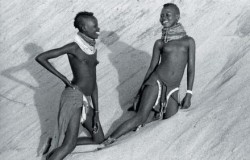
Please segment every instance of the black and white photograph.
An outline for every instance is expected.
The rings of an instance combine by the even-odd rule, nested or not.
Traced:
[[[0,160],[7,160],[250,160],[250,21],[250,0],[83,0],[14,0],[10,1],[0,0]]]

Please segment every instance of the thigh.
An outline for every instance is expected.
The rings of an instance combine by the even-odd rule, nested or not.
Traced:
[[[140,106],[138,111],[137,114],[138,115],[146,116],[147,117],[143,117],[147,119],[156,101],[158,94],[158,89],[159,89],[157,84],[155,85],[146,85],[144,88],[141,96],[142,96],[140,101],[140,105],[138,106]]]
[[[76,144],[78,136],[80,122],[81,112],[82,108],[78,108],[74,111],[73,115],[70,120],[65,134],[65,137],[62,144],[63,146],[66,145],[72,144]]]
[[[167,106],[166,111],[163,116],[163,119],[165,119],[169,118],[175,114],[177,113],[179,107],[178,100],[178,91],[177,91],[171,95],[168,101],[168,102]]]
[[[82,125],[84,125],[82,126],[88,130],[88,131],[92,136],[94,141],[98,141],[102,139],[104,139],[104,135],[102,127],[100,121],[98,121],[98,132],[94,134],[93,131],[93,123],[94,109],[90,107],[87,114],[86,119]]]

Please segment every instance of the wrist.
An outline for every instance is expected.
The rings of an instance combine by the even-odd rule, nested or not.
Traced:
[[[191,90],[187,90],[186,95],[187,98],[191,99],[192,95],[193,95]]]
[[[187,93],[186,96],[186,98],[191,99],[192,97],[192,95]]]
[[[97,115],[99,112],[99,110],[94,110],[94,111]]]
[[[64,75],[62,79],[62,80],[66,85],[70,85],[71,83]]]
[[[192,90],[187,90],[186,94],[193,95],[193,94]]]

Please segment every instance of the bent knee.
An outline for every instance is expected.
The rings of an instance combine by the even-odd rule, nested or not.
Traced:
[[[74,143],[70,143],[63,146],[64,149],[68,152],[72,152],[75,148],[77,143],[76,142]]]
[[[170,118],[175,115],[178,111],[178,109],[170,112],[167,112],[163,115],[163,119],[166,119]]]
[[[94,142],[97,144],[101,144],[104,140],[104,138],[97,138],[99,139],[95,139]]]
[[[100,133],[99,134],[94,136],[93,139],[93,141],[97,144],[101,144],[105,139],[104,135]]]
[[[135,119],[136,124],[139,125],[140,125],[146,122],[147,118],[145,115],[137,115]]]

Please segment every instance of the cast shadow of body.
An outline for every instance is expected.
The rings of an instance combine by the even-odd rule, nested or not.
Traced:
[[[121,108],[123,112],[121,117],[114,121],[107,133],[109,135],[123,122],[131,117],[135,112],[128,112],[127,109],[132,105],[135,95],[138,91],[141,85],[144,78],[149,65],[150,64],[151,56],[147,53],[141,50],[138,50],[127,44],[119,40],[119,36],[115,32],[109,31],[101,31],[101,42],[106,45],[109,50],[112,51],[108,55],[110,61],[117,71],[118,75],[119,84],[116,88],[119,96],[119,103]]]
[[[50,134],[52,125],[53,117],[55,118],[58,115],[55,115],[56,111],[57,108],[55,106],[58,102],[55,100],[59,99],[60,94],[56,94],[50,91],[48,91],[51,87],[48,83],[43,80],[47,79],[50,75],[46,75],[46,78],[42,78],[46,74],[46,70],[44,69],[38,68],[40,67],[34,58],[38,53],[42,53],[43,49],[39,46],[33,43],[29,43],[24,47],[24,51],[28,53],[29,57],[27,61],[17,66],[12,67],[7,69],[0,73],[2,75],[11,80],[19,84],[29,88],[33,90],[34,92],[34,106],[37,106],[36,107],[40,122],[41,134],[39,144],[37,149],[37,153],[38,155],[42,148],[46,143],[46,141]],[[33,85],[28,83],[24,80],[21,80],[21,79],[14,76],[17,72],[24,70],[28,72],[31,77],[29,78],[32,78],[36,81],[38,85],[36,86]],[[53,86],[54,91],[58,93],[58,88]],[[55,84],[56,82],[57,81],[52,82],[51,80],[49,83]]]

